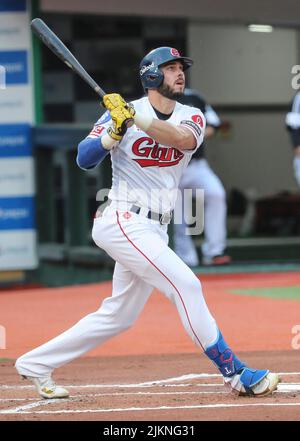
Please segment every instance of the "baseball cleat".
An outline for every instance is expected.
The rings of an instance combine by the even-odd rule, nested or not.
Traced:
[[[202,264],[205,266],[219,266],[226,265],[230,264],[232,260],[230,256],[225,254],[221,254],[213,257],[208,257],[204,256],[202,259]]]
[[[259,370],[253,370],[248,368],[244,368],[241,372],[237,374],[232,377],[224,377],[224,383],[231,388],[232,392],[240,396],[251,396],[260,397],[269,395],[273,393],[277,388],[279,382],[279,378],[278,374],[267,371]]]
[[[42,397],[46,399],[65,398],[69,397],[69,393],[68,390],[60,386],[56,385],[56,384],[52,379],[51,377],[35,377],[25,376],[23,375],[22,377],[31,381],[34,385],[36,389],[41,396]]]

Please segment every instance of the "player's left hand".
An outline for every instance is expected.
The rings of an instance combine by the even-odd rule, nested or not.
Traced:
[[[119,106],[112,110],[110,112],[113,124],[112,127],[108,127],[108,133],[110,137],[119,142],[126,133],[128,127],[133,126],[134,122],[133,118],[135,111],[132,105],[125,105],[127,107]]]

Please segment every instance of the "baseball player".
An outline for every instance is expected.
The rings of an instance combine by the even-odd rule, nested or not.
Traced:
[[[199,189],[204,189],[204,234],[205,238],[202,247],[202,264],[207,265],[222,265],[230,263],[231,257],[225,254],[226,242],[226,215],[227,211],[226,202],[226,194],[222,182],[210,167],[205,157],[205,149],[203,143],[201,148],[196,150],[187,168],[183,173],[179,186],[182,192],[185,188],[194,190]],[[174,248],[177,255],[188,265],[192,267],[199,265],[199,261],[195,246],[191,236],[186,234],[187,224],[184,216],[182,216],[182,222],[174,223]],[[212,107],[206,103],[202,96],[196,91],[191,89],[186,89],[180,101],[183,104],[191,105],[200,109],[205,116],[206,120],[205,139],[211,137],[219,127],[221,122],[218,116]],[[184,197],[178,199],[176,209],[183,211],[184,201]]]
[[[294,149],[294,161],[293,159],[294,174],[298,184],[300,187],[300,92],[297,92],[292,101],[291,111],[287,113],[286,118],[286,126],[289,131],[292,145]]]
[[[130,327],[138,317],[154,288],[158,289],[167,296],[177,309],[185,329],[192,339],[214,363],[223,375],[224,380],[237,394],[262,396],[270,393],[276,389],[279,380],[277,374],[264,370],[251,369],[235,355],[224,339],[204,300],[200,281],[191,270],[168,246],[167,228],[177,196],[176,190],[183,172],[195,151],[202,144],[205,127],[205,118],[199,109],[179,104],[175,98],[185,90],[185,72],[192,64],[192,59],[182,56],[175,48],[161,47],[152,51],[143,58],[140,65],[140,77],[147,95],[129,104],[118,94],[105,95],[103,102],[108,110],[96,123],[90,134],[79,144],[77,162],[82,169],[89,169],[98,165],[107,154],[111,154],[113,182],[109,195],[110,203],[95,218],[92,233],[93,240],[116,261],[112,285],[112,296],[105,299],[97,311],[88,315],[62,334],[20,357],[16,362],[16,369],[22,376],[32,381],[41,396],[47,398],[68,397],[68,392],[64,387],[56,385],[51,376],[53,371],[87,352]]]

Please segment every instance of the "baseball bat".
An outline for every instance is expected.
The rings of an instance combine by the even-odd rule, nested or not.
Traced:
[[[46,25],[44,21],[39,18],[36,18],[31,21],[31,26],[33,30],[36,34],[51,51],[61,59],[64,63],[81,77],[101,98],[101,104],[104,95],[106,94],[103,90],[94,80],[87,72],[70,51],[52,30]]]

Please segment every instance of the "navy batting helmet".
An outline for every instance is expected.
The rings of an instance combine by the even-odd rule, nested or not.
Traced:
[[[153,50],[146,55],[142,60],[140,64],[140,78],[143,85],[144,89],[156,89],[162,84],[164,76],[162,71],[160,67],[165,64],[172,61],[181,61],[183,65],[183,70],[187,69],[193,64],[193,60],[190,58],[181,56],[178,50],[174,48],[168,47],[160,47]]]

